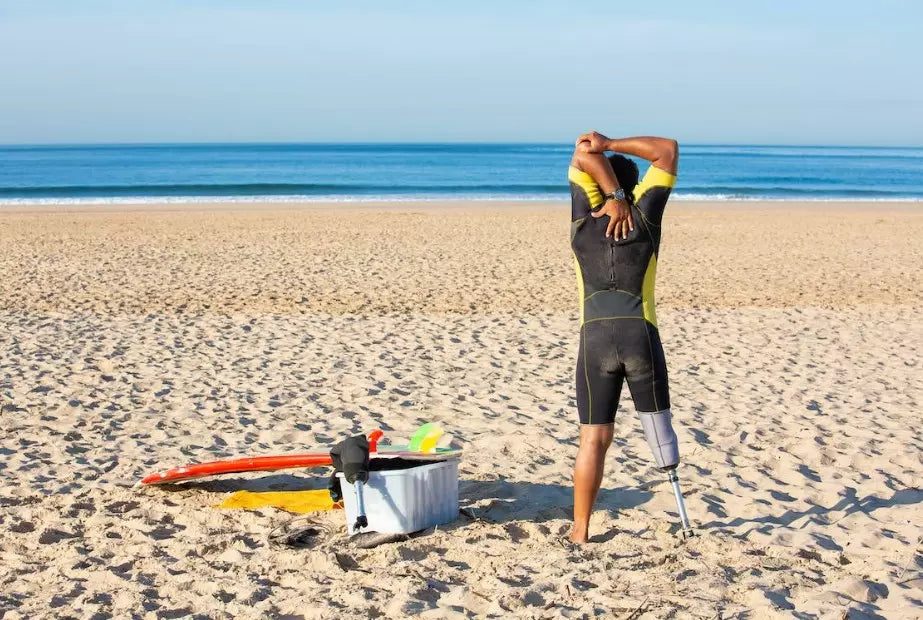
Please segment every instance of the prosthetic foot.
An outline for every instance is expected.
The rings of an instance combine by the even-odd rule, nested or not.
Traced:
[[[671,423],[671,414],[670,409],[657,412],[639,412],[645,437],[652,451],[657,466],[660,470],[668,473],[668,478],[672,486],[682,525],[682,534],[684,539],[695,535],[688,520],[680,485],[675,471],[679,462],[678,441]]]

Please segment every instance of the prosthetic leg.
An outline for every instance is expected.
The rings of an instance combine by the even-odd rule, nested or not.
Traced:
[[[695,535],[688,520],[676,470],[679,461],[678,442],[671,423],[671,411],[667,409],[659,412],[639,412],[643,431],[646,439],[653,453],[657,467],[662,471],[667,472],[675,497],[682,526],[682,535],[684,539]]]

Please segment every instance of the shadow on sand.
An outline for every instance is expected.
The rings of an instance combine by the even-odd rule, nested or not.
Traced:
[[[329,474],[320,474],[312,476],[301,476],[288,473],[266,473],[262,475],[251,473],[252,477],[226,475],[219,477],[197,479],[174,484],[166,484],[156,485],[158,489],[170,492],[193,491],[200,491],[216,493],[229,493],[244,490],[254,492],[279,491],[297,491],[328,488]]]
[[[558,519],[567,519],[571,517],[573,488],[568,484],[553,484],[503,479],[488,481],[483,480],[461,479],[459,483],[460,506],[481,519],[492,522],[528,521],[538,523]],[[186,491],[201,491],[217,493],[227,493],[243,490],[254,492],[273,491],[290,491],[327,488],[328,475],[301,476],[285,473],[273,473],[254,477],[224,477],[189,481],[179,484],[160,485],[160,489],[171,492]],[[627,487],[614,489],[603,488],[600,492],[595,509],[608,511],[629,510],[644,504],[652,498],[652,492],[643,489]]]
[[[460,480],[460,504],[473,510],[476,516],[492,522],[527,521],[538,523],[558,519],[571,519],[573,500],[573,487],[568,484],[553,484],[501,479],[496,481],[470,480]],[[632,509],[651,500],[652,492],[636,488],[626,488],[610,489],[602,488],[594,509],[612,511]]]
[[[714,520],[703,524],[701,528],[737,528],[746,524],[750,523],[757,527],[789,527],[796,521],[808,517],[815,516],[826,518],[833,513],[843,513],[834,520],[838,521],[858,512],[869,515],[877,509],[905,505],[923,503],[923,490],[914,488],[906,488],[894,491],[891,497],[886,499],[873,495],[869,495],[859,498],[855,488],[845,487],[842,493],[842,497],[835,505],[827,507],[815,505],[805,510],[788,510],[778,516],[768,515],[750,519],[738,518],[730,520]],[[738,535],[746,536],[746,532]],[[841,550],[838,546],[835,550]]]

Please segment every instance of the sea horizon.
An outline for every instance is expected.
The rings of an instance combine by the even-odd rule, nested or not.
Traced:
[[[362,141],[350,140],[337,141],[323,140],[239,140],[219,141],[199,140],[161,141],[146,141],[55,142],[20,142],[0,143],[0,149],[13,148],[47,148],[162,146],[333,146],[429,146],[436,145],[485,146],[506,145],[551,146],[572,145],[572,143],[552,140],[532,141],[498,140],[366,140]],[[902,144],[898,145],[853,143],[847,144],[799,143],[780,143],[720,141],[710,142],[680,141],[680,146],[713,147],[758,147],[781,148],[813,148],[848,149],[852,148],[871,149],[903,149],[908,150],[923,149],[923,144],[917,145]]]

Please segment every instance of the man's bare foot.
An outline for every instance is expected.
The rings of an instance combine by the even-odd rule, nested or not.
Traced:
[[[588,528],[578,528],[575,526],[570,535],[569,539],[572,543],[579,544],[584,544],[588,542]]]

